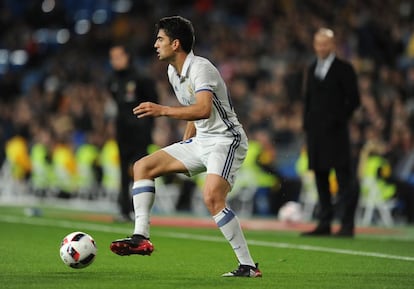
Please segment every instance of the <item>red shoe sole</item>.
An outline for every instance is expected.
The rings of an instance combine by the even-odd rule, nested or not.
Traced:
[[[259,278],[257,277],[262,277],[262,273],[260,271],[256,271],[258,272],[255,272],[255,276],[252,277]]]

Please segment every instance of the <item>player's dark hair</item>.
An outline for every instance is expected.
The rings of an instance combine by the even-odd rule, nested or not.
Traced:
[[[191,21],[180,16],[171,16],[160,19],[156,26],[157,31],[163,29],[167,36],[172,40],[179,39],[181,46],[186,53],[189,53],[193,48],[195,40],[194,29]]]

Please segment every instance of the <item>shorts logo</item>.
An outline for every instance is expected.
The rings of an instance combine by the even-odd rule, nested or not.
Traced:
[[[184,140],[179,143],[181,144],[187,144],[192,142],[193,140],[191,137],[190,139]]]

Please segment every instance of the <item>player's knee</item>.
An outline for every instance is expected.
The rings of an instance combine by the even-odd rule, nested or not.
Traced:
[[[154,177],[152,174],[153,169],[152,168],[151,163],[147,161],[145,157],[144,157],[135,162],[133,166],[134,179],[153,179]]]
[[[211,215],[215,215],[219,212],[225,207],[225,203],[223,199],[216,194],[212,192],[204,192],[203,198],[204,196],[204,202]]]

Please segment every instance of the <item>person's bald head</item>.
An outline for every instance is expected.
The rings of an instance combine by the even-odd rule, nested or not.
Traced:
[[[318,58],[325,59],[330,53],[334,52],[335,48],[335,37],[334,33],[331,29],[325,28],[319,28],[314,35],[313,46],[316,54]]]

